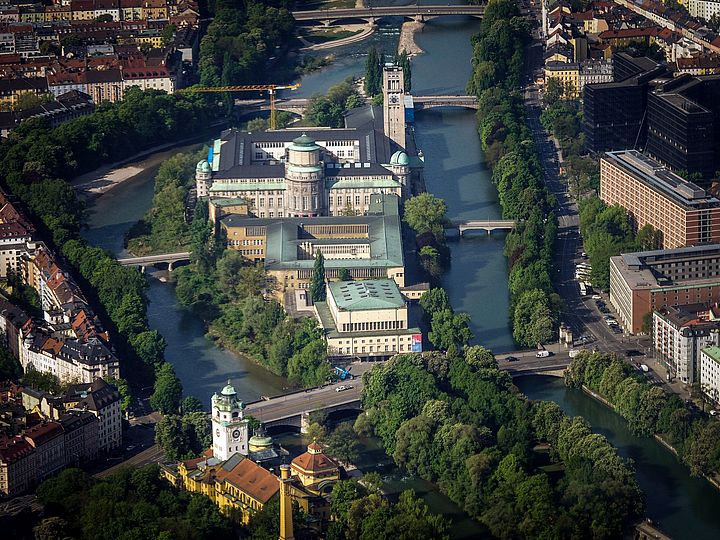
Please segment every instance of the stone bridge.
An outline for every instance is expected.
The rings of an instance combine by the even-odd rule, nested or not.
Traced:
[[[462,107],[477,110],[478,106],[477,98],[475,96],[465,95],[446,95],[444,96],[413,96],[414,109],[417,111],[441,107]]]
[[[461,237],[466,231],[481,230],[487,231],[489,235],[492,231],[499,230],[510,230],[514,228],[517,223],[513,220],[464,220],[460,221],[451,221],[446,227],[446,231],[458,230]]]
[[[132,257],[117,260],[123,266],[135,266],[140,267],[142,271],[148,266],[153,266],[159,264],[167,264],[170,271],[173,271],[173,265],[179,262],[190,262],[190,252],[179,252],[167,254],[154,255],[139,257]]]
[[[349,20],[362,20],[369,23],[375,23],[379,20],[388,17],[401,17],[418,22],[423,22],[444,16],[463,15],[481,19],[484,14],[485,6],[455,5],[410,5],[403,6],[328,9],[303,11],[296,11],[292,13],[296,21],[314,23],[319,22],[327,26],[333,24]]]

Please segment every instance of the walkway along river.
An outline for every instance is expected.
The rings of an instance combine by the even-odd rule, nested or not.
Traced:
[[[648,515],[676,539],[720,538],[720,494],[702,481],[689,478],[686,469],[669,453],[652,440],[633,438],[620,418],[585,395],[565,390],[560,379],[548,383],[533,377],[518,381],[529,397],[551,399],[558,402],[568,413],[586,416],[596,430],[606,435],[625,455],[636,459],[640,485],[648,495]],[[485,168],[472,111],[447,109],[419,113],[415,126],[418,145],[426,154],[426,174],[428,189],[448,201],[450,217],[486,219],[500,216],[495,189],[490,182],[490,172]],[[167,358],[175,367],[187,392],[207,401],[212,393],[230,377],[245,401],[282,392],[286,382],[255,365],[217,348],[204,337],[204,329],[198,319],[177,305],[172,286],[150,278],[149,315],[151,326],[161,331],[169,343]],[[513,348],[508,322],[507,267],[503,254],[504,234],[479,235],[451,243],[452,267],[443,280],[455,308],[470,313],[475,341],[499,352]],[[478,22],[462,19],[441,19],[428,24],[416,40],[426,53],[413,59],[413,91],[424,94],[462,93],[470,72],[471,36],[477,29]],[[90,229],[85,233],[88,240],[121,255],[124,234],[151,206],[155,168],[150,168],[92,203]],[[364,44],[335,50],[339,63],[303,80],[303,87],[292,96],[303,97],[326,88],[350,75],[362,76],[364,59],[361,53],[372,43],[379,44],[390,54],[397,45],[397,25],[384,27]],[[430,490],[428,500],[436,511],[451,512],[454,506],[445,498]],[[471,525],[459,534],[470,538],[475,537]],[[407,482],[405,487],[416,487],[413,482]]]

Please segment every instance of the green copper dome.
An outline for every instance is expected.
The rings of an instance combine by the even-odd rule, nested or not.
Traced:
[[[316,143],[314,139],[310,137],[304,133],[299,137],[295,138],[289,148],[290,149],[296,151],[302,151],[306,152],[321,149]]]
[[[228,383],[223,389],[221,393],[224,396],[235,396],[236,392],[233,386]]]
[[[211,172],[211,168],[210,165],[207,160],[202,160],[197,163],[196,170],[196,172],[209,173]]]
[[[391,165],[408,165],[409,161],[408,157],[406,153],[401,151],[396,151],[392,156],[390,162]]]
[[[255,447],[268,447],[273,445],[273,441],[272,437],[255,435],[249,439],[249,445]]]

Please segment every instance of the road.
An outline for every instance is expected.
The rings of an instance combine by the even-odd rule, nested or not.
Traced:
[[[245,410],[246,414],[251,415],[259,421],[266,423],[293,416],[303,411],[312,411],[323,408],[335,406],[359,400],[362,389],[362,378],[358,378],[348,381],[343,381],[329,385],[274,398],[270,400],[257,402],[248,404]],[[344,386],[345,390],[339,391]]]

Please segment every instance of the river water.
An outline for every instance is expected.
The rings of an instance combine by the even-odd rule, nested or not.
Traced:
[[[569,416],[582,416],[589,422],[595,432],[602,434],[616,447],[621,455],[634,461],[637,479],[647,498],[647,516],[655,522],[663,532],[678,540],[720,539],[720,493],[705,480],[690,477],[688,469],[678,461],[676,457],[653,439],[636,437],[631,433],[623,419],[607,407],[578,390],[566,388],[562,379],[545,376],[531,376],[516,379],[515,383],[530,399],[555,401]]]
[[[668,453],[651,440],[633,438],[619,417],[580,393],[565,390],[561,382],[529,377],[518,382],[531,399],[553,399],[570,414],[582,414],[624,454],[636,460],[641,485],[648,495],[648,515],[676,538],[718,538],[720,533],[720,495],[703,482],[687,478],[687,471]],[[447,201],[450,219],[467,218],[486,219],[500,216],[497,196],[484,163],[476,128],[474,112],[456,109],[431,110],[417,114],[415,127],[418,146],[426,156],[425,174],[428,190]],[[211,394],[231,379],[245,401],[282,392],[287,383],[254,364],[222,350],[204,337],[204,328],[198,319],[177,304],[172,285],[149,279],[149,323],[168,339],[167,359],[173,364],[187,392],[207,402]],[[513,343],[508,323],[507,265],[502,253],[505,236],[480,234],[451,242],[452,266],[442,280],[456,310],[470,313],[475,341],[498,351],[512,351]],[[470,36],[477,31],[478,21],[448,18],[428,23],[416,41],[427,52],[413,59],[413,92],[417,94],[462,94],[470,73]],[[152,167],[93,202],[87,240],[122,256],[124,234],[150,208],[153,191],[153,178],[157,168]],[[381,47],[391,56],[397,46],[399,22],[385,25],[368,41],[332,51],[338,58],[331,67],[303,78],[303,86],[291,95],[300,97],[314,94],[350,76],[362,76],[364,69],[364,54],[371,42]],[[395,474],[387,478],[391,491],[412,488],[421,493],[435,511],[452,516],[454,538],[478,538],[482,529],[425,482]],[[369,452],[366,459],[382,461],[382,452]]]

